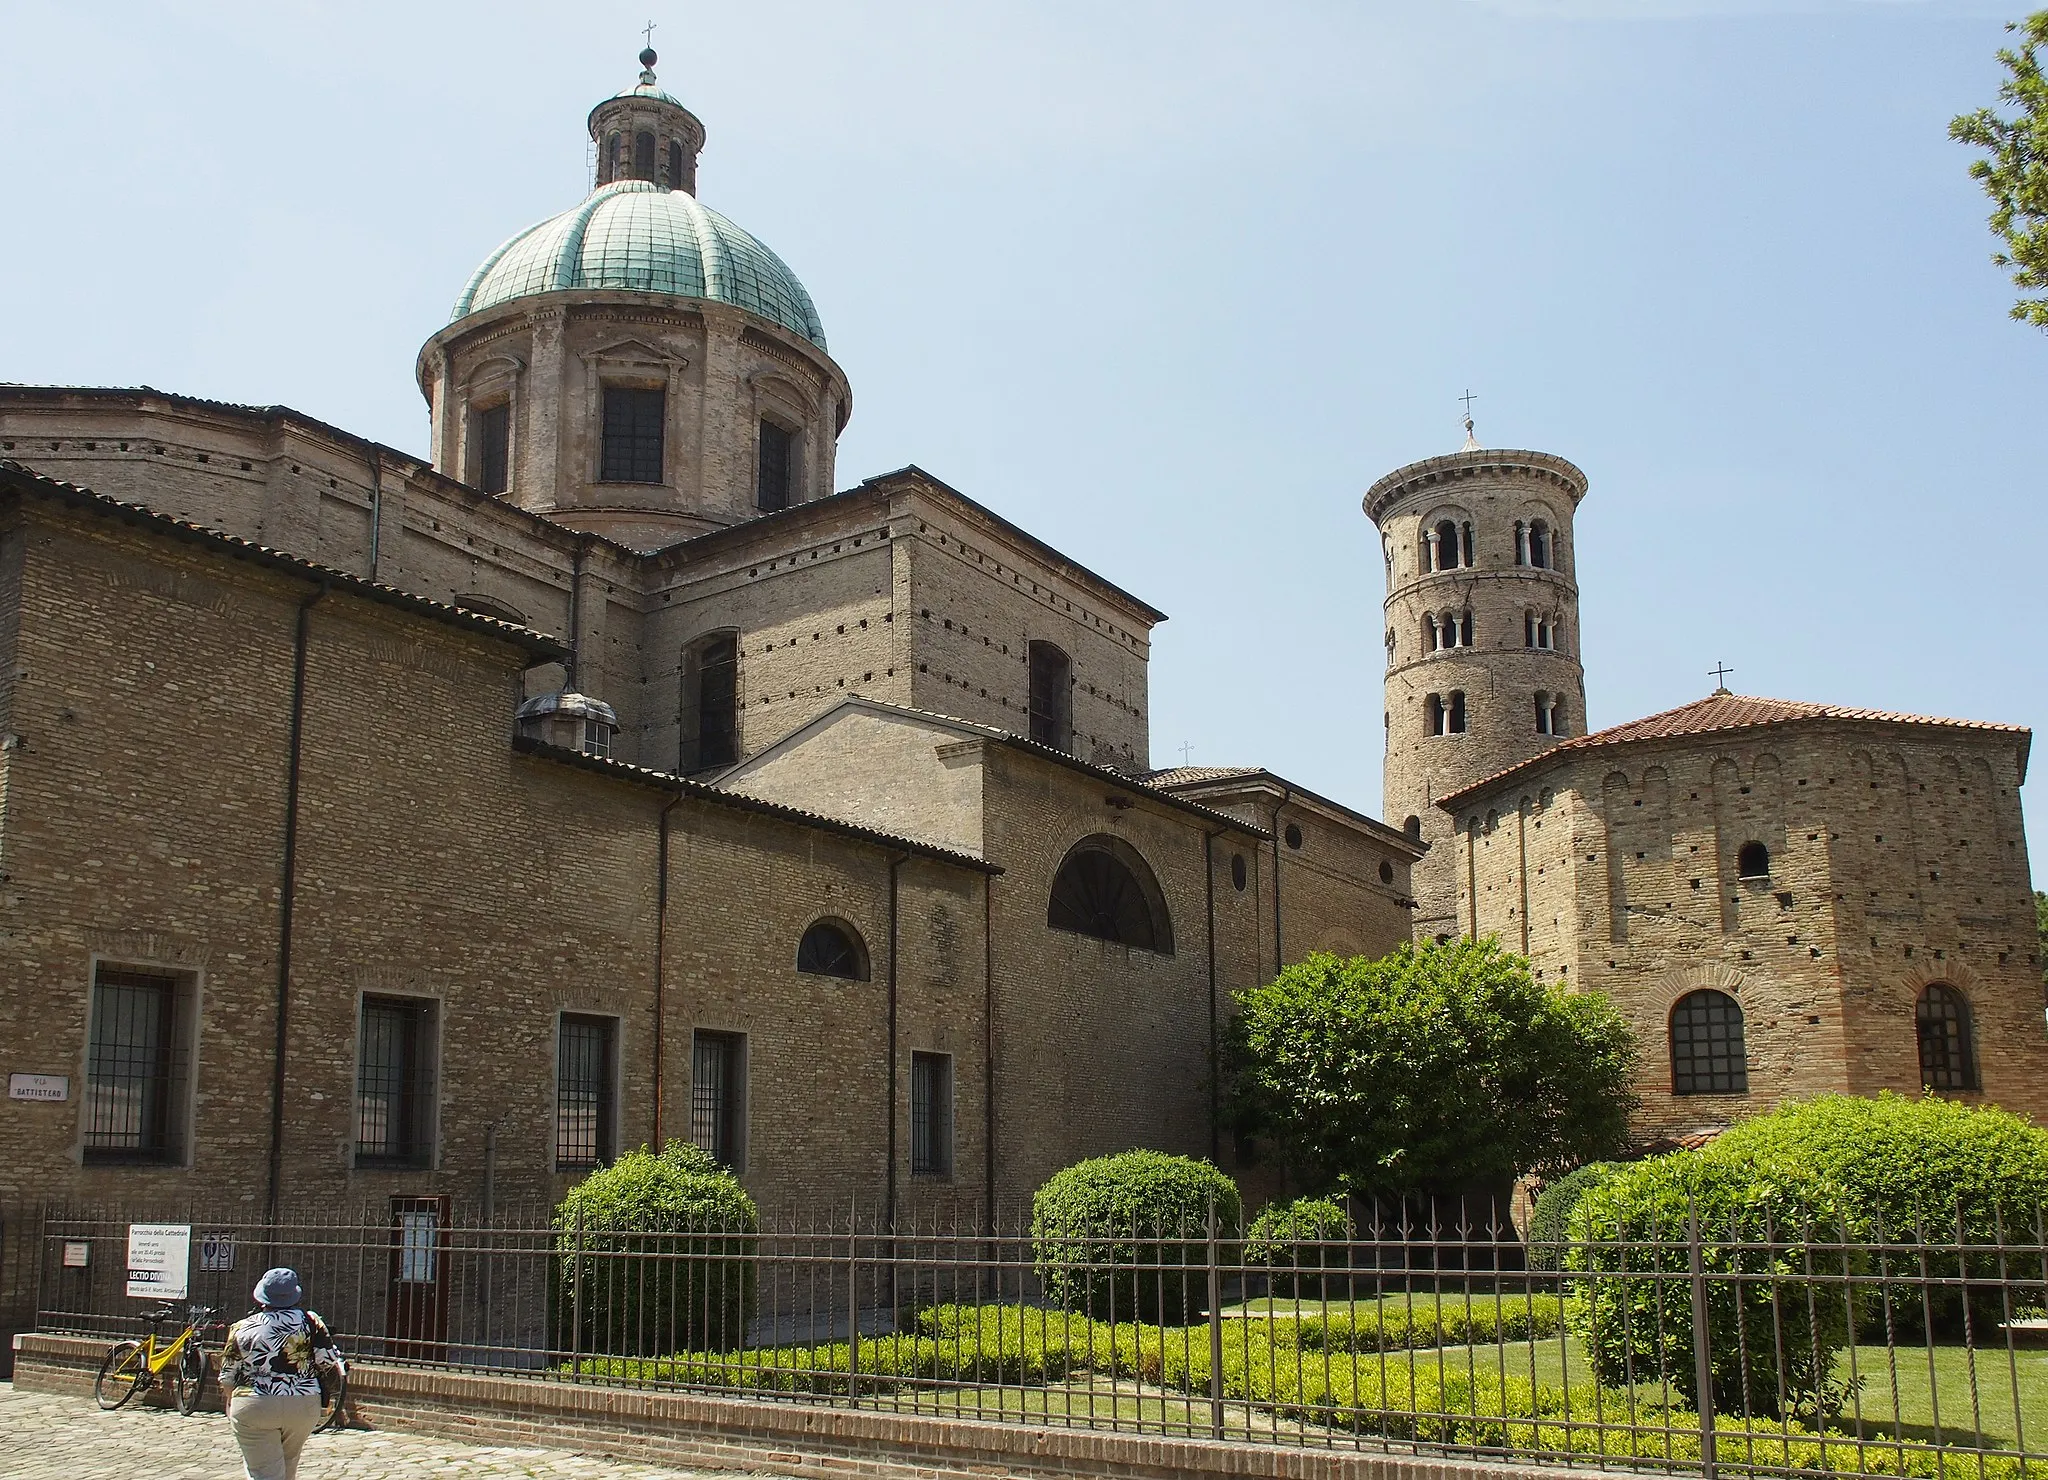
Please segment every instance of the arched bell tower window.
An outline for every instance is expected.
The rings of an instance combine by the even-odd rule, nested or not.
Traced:
[[[800,939],[795,967],[799,972],[854,981],[867,981],[870,975],[867,952],[857,931],[842,921],[823,919],[812,924]]]
[[[733,765],[739,758],[737,691],[738,634],[729,631],[709,635],[697,640],[685,651],[682,676],[680,768],[685,774]]]
[[[1426,705],[1426,717],[1429,733],[1436,736],[1445,734],[1446,713],[1442,698],[1438,695],[1433,693],[1427,696]]]
[[[1075,844],[1062,861],[1054,877],[1047,917],[1048,927],[1166,955],[1174,953],[1171,927],[1155,875],[1140,854],[1122,839],[1098,833]]]
[[[1072,752],[1072,666],[1069,656],[1054,643],[1032,640],[1028,645],[1030,739],[1061,752]]]
[[[1923,989],[1916,1004],[1916,1033],[1923,1086],[1931,1089],[1950,1091],[1973,1091],[1981,1088],[1974,1056],[1972,1020],[1968,1002],[1961,992],[1944,983],[1932,983]]]
[[[1424,570],[1446,570],[1473,565],[1471,525],[1467,523],[1461,526],[1457,521],[1446,519],[1437,523],[1429,533],[1424,550]]]
[[[607,183],[618,178],[622,145],[621,134],[612,131],[606,138],[603,183]]]
[[[1685,994],[1673,1007],[1670,1020],[1670,1043],[1673,1095],[1747,1093],[1747,1078],[1743,1012],[1735,998],[1718,990],[1704,989]]]
[[[1466,696],[1463,691],[1453,691],[1449,697],[1446,719],[1446,734],[1463,734],[1467,732],[1467,713]]]
[[[650,181],[654,180],[656,167],[656,141],[653,133],[644,130],[635,133],[633,151],[633,174],[635,178]]]
[[[1543,519],[1530,522],[1528,530],[1529,566],[1539,569],[1549,569],[1552,565],[1551,535],[1548,524]]]
[[[667,187],[671,190],[682,190],[683,183],[684,150],[680,141],[672,140],[668,143],[667,156]]]

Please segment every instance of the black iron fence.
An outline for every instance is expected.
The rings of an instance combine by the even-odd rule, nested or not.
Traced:
[[[1919,1228],[1909,1234],[1754,1219],[1719,1230],[1681,1201],[1653,1237],[1524,1246],[1504,1220],[1414,1206],[1365,1210],[1352,1238],[1247,1244],[1209,1218],[1178,1227],[1033,1228],[1027,1216],[927,1215],[890,1230],[867,1218],[766,1220],[759,1228],[595,1226],[521,1209],[482,1219],[437,1198],[406,1198],[354,1213],[328,1208],[266,1222],[232,1210],[44,1209],[38,1234],[37,1321],[41,1330],[127,1335],[147,1301],[129,1294],[129,1235],[136,1224],[189,1229],[187,1298],[238,1311],[262,1268],[290,1264],[349,1353],[378,1361],[528,1373],[536,1380],[674,1387],[747,1398],[1284,1444],[1501,1457],[1592,1467],[1782,1476],[1846,1473],[2048,1480],[2048,1249],[2040,1224],[1987,1238]]]

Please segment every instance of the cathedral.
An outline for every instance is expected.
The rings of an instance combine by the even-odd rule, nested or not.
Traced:
[[[1218,1037],[1234,994],[1314,951],[1379,955],[1412,938],[1497,935],[1562,988],[1609,991],[1639,1032],[1643,1143],[1701,1135],[1793,1094],[1925,1088],[2048,1115],[2048,1051],[2020,812],[2026,730],[1717,694],[1662,716],[1586,734],[1573,523],[1587,479],[1562,457],[1467,447],[1390,473],[1365,496],[1385,557],[1386,823],[1257,766],[1152,768],[1148,732],[1150,635],[1166,614],[914,465],[841,487],[834,457],[853,394],[805,286],[767,246],[697,198],[705,125],[658,83],[650,49],[636,83],[592,109],[590,194],[485,256],[414,367],[432,422],[425,460],[295,413],[136,389],[0,387],[0,1027],[11,1087],[0,1129],[0,1209],[47,1197],[303,1208],[350,1200],[431,1217],[484,1198],[546,1200],[626,1147],[691,1139],[735,1169],[767,1209],[990,1217],[1076,1158],[1143,1145],[1239,1163],[1217,1120]]]

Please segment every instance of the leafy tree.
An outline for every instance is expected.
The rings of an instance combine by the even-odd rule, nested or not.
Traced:
[[[1489,939],[1404,946],[1380,960],[1315,954],[1264,985],[1238,993],[1230,1048],[1232,1117],[1239,1129],[1269,1138],[1291,1170],[1315,1188],[1377,1193],[1434,1189],[1564,1169],[1615,1153],[1625,1144],[1628,1114],[1634,1108],[1632,1035],[1604,995],[1551,989],[1533,980],[1528,963]]]
[[[2048,77],[2044,77],[2043,59],[2048,50],[2048,9],[2007,27],[2019,35],[2020,45],[1999,50],[1998,58],[2008,75],[1999,88],[1999,100],[2016,111],[2009,118],[1987,107],[1956,117],[1948,127],[1951,139],[1986,151],[1988,157],[1973,161],[1969,169],[1994,203],[1989,225],[2006,246],[1992,258],[1998,265],[2012,269],[2013,282],[2023,293],[2010,312],[2014,318],[2048,330]]]

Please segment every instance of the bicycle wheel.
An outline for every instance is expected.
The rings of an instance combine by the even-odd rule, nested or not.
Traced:
[[[208,1357],[196,1338],[189,1341],[181,1354],[179,1366],[181,1382],[178,1405],[181,1415],[191,1416],[200,1406],[209,1368]]]
[[[150,1375],[143,1344],[133,1339],[114,1344],[106,1353],[95,1381],[95,1396],[100,1408],[110,1411],[118,1409],[149,1385]]]
[[[331,1403],[327,1401],[327,1396],[323,1392],[323,1416],[321,1422],[316,1426],[315,1433],[337,1431],[346,1427],[346,1420],[344,1415],[347,1393],[347,1378],[345,1373],[338,1381],[333,1390]]]

